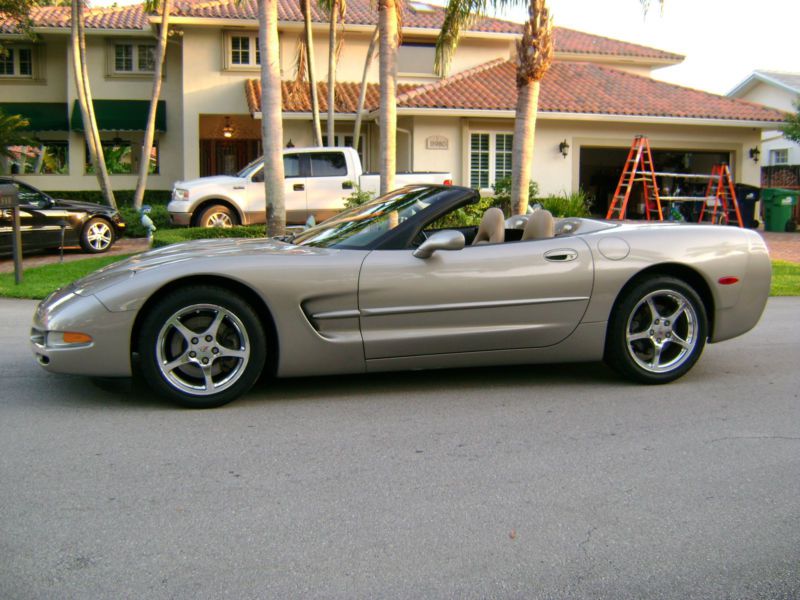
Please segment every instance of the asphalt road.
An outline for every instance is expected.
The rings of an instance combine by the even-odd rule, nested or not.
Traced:
[[[773,298],[761,323],[745,337],[709,347],[690,375],[668,386],[646,387],[623,383],[601,365],[532,367],[265,382],[240,401],[219,410],[189,411],[170,408],[136,384],[98,385],[85,378],[47,374],[34,364],[26,343],[33,302],[0,300],[0,598],[603,598],[800,598],[800,298]]]

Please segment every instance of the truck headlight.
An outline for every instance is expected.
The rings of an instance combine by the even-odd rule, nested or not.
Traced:
[[[189,198],[189,191],[185,189],[175,188],[173,194],[173,199],[177,201],[187,201]]]

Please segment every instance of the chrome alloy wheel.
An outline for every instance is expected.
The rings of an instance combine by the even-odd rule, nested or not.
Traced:
[[[194,396],[205,396],[219,393],[232,386],[242,377],[248,364],[251,352],[250,341],[242,321],[232,312],[223,307],[213,304],[198,304],[182,308],[173,314],[160,329],[156,341],[156,354],[159,368],[165,380],[176,389]]]
[[[675,370],[691,357],[699,338],[698,316],[693,303],[677,290],[655,290],[642,298],[630,313],[625,330],[627,352],[638,366],[651,373],[663,373]]]
[[[205,226],[210,227],[229,228],[233,227],[233,222],[230,215],[226,212],[220,211],[216,211],[205,216]]]
[[[113,233],[110,225],[106,221],[98,220],[91,224],[85,234],[87,244],[96,252],[102,252],[109,248],[113,240]]]

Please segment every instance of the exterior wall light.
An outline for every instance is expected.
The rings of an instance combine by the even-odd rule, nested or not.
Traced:
[[[761,153],[758,147],[754,147],[750,149],[749,150],[749,156],[755,163],[759,162],[760,157],[760,153]]]
[[[225,124],[222,129],[223,137],[229,139],[233,137],[234,129],[231,125],[230,121],[230,117],[225,116]]]
[[[559,145],[559,151],[565,159],[566,159],[569,153],[570,146],[568,143],[566,139],[564,139]]]

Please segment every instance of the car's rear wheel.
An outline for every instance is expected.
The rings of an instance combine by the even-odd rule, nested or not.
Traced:
[[[115,233],[112,225],[106,220],[102,218],[96,217],[89,220],[84,226],[81,232],[80,245],[85,252],[92,253],[102,253],[108,251],[115,241]]]
[[[682,281],[671,277],[662,276],[639,281],[622,294],[610,318],[606,342],[605,359],[612,367],[625,376],[642,383],[667,383],[680,377],[690,370],[702,353],[708,334],[708,322],[703,302],[693,288]]]
[[[214,204],[204,209],[198,221],[199,226],[204,227],[214,227],[229,228],[239,224],[237,215],[227,206],[220,204]]]
[[[163,298],[147,313],[141,326],[138,346],[141,359],[141,371],[148,383],[163,395],[185,407],[194,408],[213,408],[227,403],[248,391],[261,374],[266,358],[266,338],[262,324],[252,307],[238,295],[214,286],[192,286],[179,289]]]

